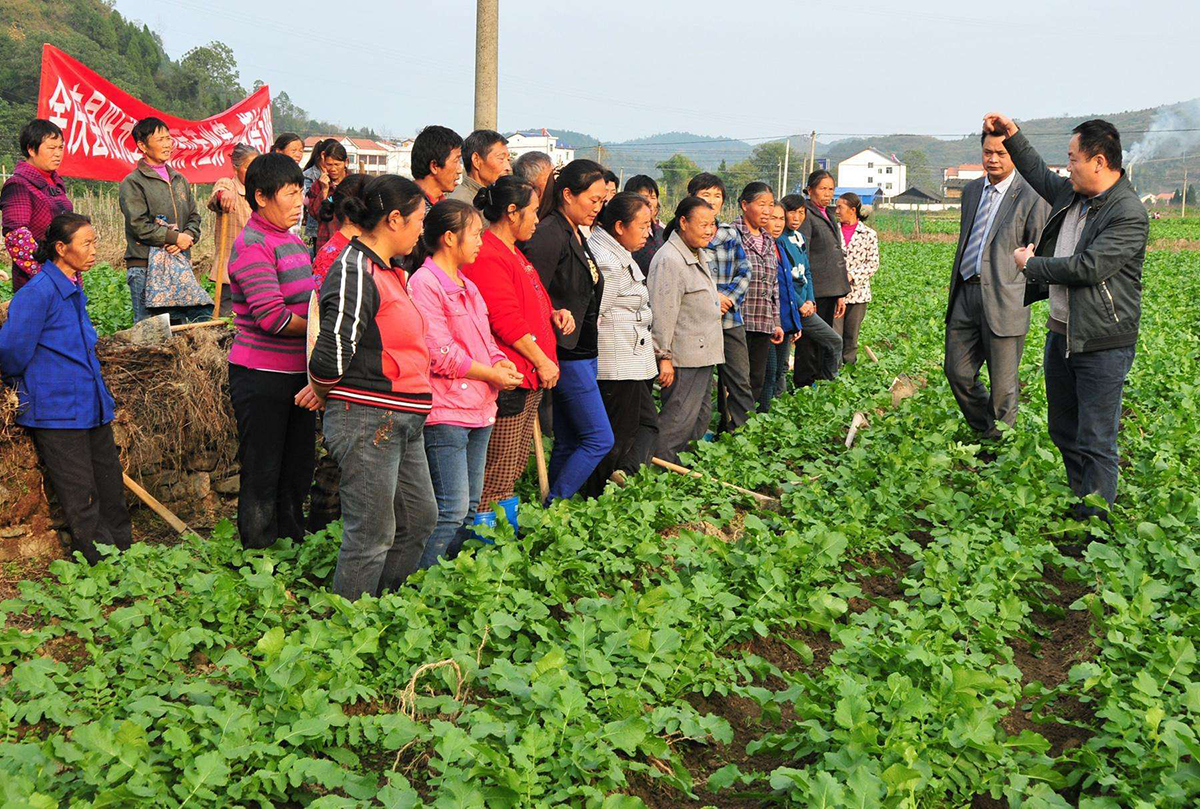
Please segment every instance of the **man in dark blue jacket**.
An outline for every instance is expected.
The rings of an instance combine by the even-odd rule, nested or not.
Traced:
[[[1062,455],[1070,486],[1079,498],[1098,492],[1111,506],[1116,497],[1118,477],[1117,439],[1124,382],[1134,359],[1140,314],[1141,278],[1148,235],[1148,214],[1122,169],[1122,149],[1118,130],[1109,122],[1093,119],[1076,127],[1068,148],[1069,180],[1050,170],[1009,117],[991,112],[984,118],[985,130],[1006,133],[1005,145],[1022,177],[1051,205],[1051,212],[1036,248],[1033,243],[1014,252],[1016,263],[1027,279],[1026,302],[1048,298],[1050,306],[1044,368],[1048,405],[1048,431]],[[1079,517],[1108,513],[1079,502],[1073,512]]]

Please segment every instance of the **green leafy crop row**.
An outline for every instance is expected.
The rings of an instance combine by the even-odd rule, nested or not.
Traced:
[[[1063,522],[1069,492],[1045,428],[1038,311],[1023,367],[1023,407],[1017,428],[984,454],[963,425],[940,371],[943,291],[952,245],[887,243],[863,337],[881,358],[849,369],[839,381],[787,397],[736,435],[700,447],[694,463],[713,476],[780,496],[779,512],[759,512],[709,481],[643,472],[599,499],[523,511],[523,537],[497,528],[497,542],[419,575],[399,592],[351,605],[326,593],[339,528],[262,552],[244,552],[226,523],[211,536],[170,547],[141,545],[92,569],[56,561],[49,581],[28,583],[0,612],[0,807],[600,807],[739,805],[894,807],[962,806],[987,795],[1016,807],[1193,806],[1200,797],[1196,730],[1200,707],[1195,648],[1200,630],[1196,400],[1200,342],[1200,253],[1153,253],[1147,267],[1144,327],[1124,415],[1122,493],[1111,530]],[[1083,621],[1080,649],[1054,649],[1053,626],[1069,617]],[[1064,528],[1095,533],[1079,559],[1062,553],[1054,542]],[[887,387],[900,372],[926,384],[894,408]],[[841,442],[855,410],[871,420],[848,451]],[[1048,677],[1035,664],[1055,659],[1063,675]],[[750,718],[721,706],[754,705]],[[764,649],[788,649],[790,664]],[[701,764],[706,749],[722,766]]]

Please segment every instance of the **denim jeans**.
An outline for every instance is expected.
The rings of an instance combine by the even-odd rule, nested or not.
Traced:
[[[129,266],[126,271],[126,278],[130,293],[132,308],[133,322],[137,323],[148,318],[149,313],[145,303],[145,293],[147,269],[145,266]]]
[[[614,437],[597,383],[597,359],[584,360],[564,360],[560,362],[560,377],[553,391],[553,409],[554,441],[548,470],[550,487],[548,501],[567,499],[575,495],[595,469],[613,447]]]
[[[1066,355],[1066,336],[1049,331],[1045,347],[1044,372],[1048,405],[1048,433],[1061,452],[1070,488],[1080,498],[1097,491],[1110,505],[1115,501],[1118,481],[1118,451],[1117,442],[1124,382],[1134,360],[1135,346]],[[1079,505],[1078,510],[1085,516],[1102,514],[1098,509]]]
[[[426,541],[419,565],[422,570],[432,566],[443,556],[453,557],[454,553],[470,533],[469,526],[473,523],[483,488],[485,465],[492,427],[471,428],[449,424],[425,425],[424,432],[424,443],[438,511],[436,526]]]
[[[770,411],[770,403],[772,399],[786,393],[786,387],[788,372],[788,359],[793,345],[792,340],[792,334],[787,334],[784,341],[777,345],[772,345],[767,357],[767,364],[766,377],[758,403],[758,412],[765,413]]]
[[[426,540],[436,525],[438,513],[422,436],[426,416],[336,401],[328,404],[323,421],[327,449],[337,461],[341,472],[340,492],[343,520],[343,535],[331,589],[352,601],[365,594],[376,595],[399,586],[417,569]]]

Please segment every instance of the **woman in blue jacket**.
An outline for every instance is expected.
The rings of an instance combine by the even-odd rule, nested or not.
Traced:
[[[790,355],[793,343],[800,338],[802,330],[801,318],[792,276],[792,261],[780,243],[785,227],[785,210],[781,202],[776,201],[768,220],[766,231],[775,240],[779,293],[780,325],[786,337],[779,345],[772,345],[768,357],[767,375],[758,404],[758,413],[769,412],[771,399],[786,392],[786,382]]]
[[[806,217],[805,200],[799,195],[786,195],[780,201],[784,207],[785,226],[782,234],[777,240],[781,253],[785,253],[791,265],[792,285],[795,295],[795,302],[799,310],[802,332],[800,340],[811,341],[830,356],[840,359],[843,345],[842,337],[817,314],[814,296],[814,285],[808,257],[807,245],[800,228]],[[796,363],[793,381],[796,388],[813,385],[814,381],[802,363]],[[831,376],[836,367],[829,371]]]
[[[65,514],[73,546],[92,565],[101,559],[96,544],[109,544],[125,550],[131,543],[130,521],[124,498],[122,471],[112,431],[114,401],[104,383],[95,350],[97,336],[86,310],[87,299],[81,285],[81,275],[95,264],[96,234],[87,217],[69,212],[53,218],[35,256],[43,268],[15,294],[10,303],[7,322],[0,330],[0,376],[17,390],[19,403],[17,423],[29,429],[52,487]]]

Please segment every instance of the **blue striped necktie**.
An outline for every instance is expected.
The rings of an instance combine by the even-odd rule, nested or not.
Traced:
[[[991,206],[993,201],[994,189],[991,184],[985,184],[982,194],[982,199],[972,227],[972,231],[963,254],[960,266],[960,272],[963,279],[967,280],[978,274],[981,254]]]

